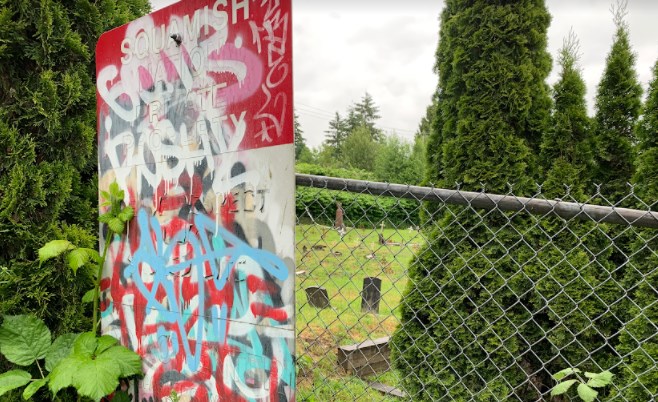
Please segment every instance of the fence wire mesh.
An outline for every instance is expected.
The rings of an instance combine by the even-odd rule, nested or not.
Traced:
[[[435,401],[477,401],[596,400],[649,401],[658,393],[658,240],[658,215],[629,188],[628,196],[614,203],[597,191],[589,198],[571,195],[567,188],[559,200],[546,196],[539,190],[529,197],[515,196],[512,189],[506,194],[435,189],[297,174],[296,283],[297,322],[297,399],[301,401],[410,400]],[[570,388],[557,397],[550,394],[558,383]]]

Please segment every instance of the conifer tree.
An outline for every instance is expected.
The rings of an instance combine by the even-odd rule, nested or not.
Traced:
[[[565,192],[565,186],[569,187],[569,196],[579,201],[583,201],[584,190],[587,183],[586,178],[592,167],[592,141],[590,135],[591,122],[587,115],[586,96],[586,86],[577,65],[579,45],[574,33],[570,32],[559,53],[558,61],[560,68],[560,76],[553,89],[553,112],[551,118],[552,123],[542,139],[540,158],[541,164],[545,171],[544,177],[543,194],[549,198],[561,197]]]
[[[612,10],[616,29],[611,50],[607,57],[605,69],[597,91],[595,107],[595,136],[596,150],[595,155],[597,165],[593,179],[594,183],[602,185],[601,194],[611,202],[619,201],[630,191],[627,185],[632,179],[634,167],[634,154],[633,145],[635,141],[634,128],[640,112],[642,89],[638,81],[635,69],[635,56],[630,46],[628,26],[625,21],[626,12],[626,1],[619,1]]]
[[[636,185],[637,195],[646,203],[653,205],[658,199],[658,60],[653,69],[653,78],[649,85],[647,98],[643,108],[642,116],[636,127],[637,149],[637,156],[633,181]]]
[[[614,339],[621,324],[618,318],[619,301],[623,296],[623,290],[616,285],[615,265],[609,262],[611,252],[606,235],[592,222],[547,216],[537,220],[537,225],[540,229],[537,239],[538,264],[529,264],[524,273],[532,280],[534,289],[530,304],[535,312],[533,320],[541,325],[547,336],[536,342],[552,352],[539,354],[548,373],[554,373],[566,367],[577,367],[582,370],[596,372],[613,367],[617,362]],[[592,166],[592,143],[590,135],[590,124],[585,99],[586,87],[578,68],[578,41],[571,31],[558,55],[560,74],[553,91],[554,100],[550,128],[542,140],[540,160],[546,171],[541,195],[547,198],[581,202],[586,200],[586,187]]]
[[[534,258],[532,250],[525,246],[524,229],[533,226],[527,217],[512,217],[498,210],[478,215],[461,207],[445,206],[435,215],[436,221],[427,235],[429,244],[421,249],[409,268],[409,282],[401,302],[401,324],[393,336],[393,352],[396,368],[411,375],[404,376],[404,388],[412,399],[425,400],[437,395],[454,400],[471,400],[475,394],[481,400],[537,400],[540,392],[536,384],[549,379],[537,357],[545,352],[532,343],[542,332],[530,310],[532,282],[520,272],[528,269]],[[442,15],[436,67],[439,73],[436,114],[432,120],[438,132],[432,132],[427,153],[440,153],[430,160],[428,177],[444,187],[460,183],[463,189],[480,190],[483,183],[490,192],[507,192],[513,182],[515,195],[533,190],[540,140],[547,127],[551,102],[545,82],[551,67],[551,60],[546,48],[550,16],[543,1],[448,0]],[[491,241],[491,233],[496,233],[496,242]]]
[[[376,121],[381,117],[379,114],[379,107],[375,104],[371,95],[367,91],[360,101],[350,107],[348,111],[348,116],[346,120],[346,128],[348,133],[351,133],[355,130],[363,126],[366,127],[371,134],[372,139],[375,141],[381,141],[383,138],[383,132],[375,126]]]
[[[49,240],[63,237],[81,246],[95,247],[97,226],[96,150],[96,103],[94,77],[94,49],[101,33],[146,13],[150,8],[147,0],[79,0],[73,1],[39,0],[12,1],[2,0],[0,10],[0,168],[0,308],[3,314],[33,313],[43,318],[54,333],[77,330],[89,324],[81,313],[80,298],[92,285],[91,279],[80,273],[75,278],[57,262],[38,265],[37,250]]]
[[[655,326],[658,321],[658,308],[656,304],[655,291],[658,287],[658,274],[655,269],[658,263],[655,252],[658,248],[658,240],[655,229],[643,229],[637,231],[638,237],[632,245],[632,268],[627,270],[625,281],[625,288],[634,290],[630,295],[634,303],[629,309],[629,319],[620,337],[620,344],[618,348],[626,366],[621,375],[622,382],[618,388],[622,390],[623,397],[629,400],[652,400],[658,393],[658,372],[655,368],[655,363],[658,359],[658,341],[655,336]],[[642,116],[636,127],[638,155],[633,179],[637,196],[654,210],[658,196],[658,60],[653,69],[653,78],[649,85],[647,98],[643,108]]]
[[[340,157],[342,153],[342,148],[343,144],[349,133],[346,122],[340,115],[337,111],[334,118],[334,119],[329,122],[329,129],[325,131],[325,145],[333,151],[333,157]]]
[[[293,126],[294,132],[295,159],[295,161],[299,160],[305,154],[310,154],[310,150],[308,148],[306,144],[305,138],[303,136],[303,131],[299,122],[299,118],[296,112],[294,114],[294,122]]]

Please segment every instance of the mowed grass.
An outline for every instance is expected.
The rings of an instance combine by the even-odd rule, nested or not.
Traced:
[[[299,401],[351,401],[363,399],[376,400],[396,400],[368,387],[368,381],[375,381],[394,386],[398,384],[397,374],[392,371],[371,377],[364,381],[343,370],[337,363],[337,347],[392,335],[399,322],[398,306],[407,282],[406,271],[415,251],[422,245],[423,239],[417,231],[410,229],[361,229],[349,228],[342,238],[337,230],[329,227],[312,224],[298,224],[296,228],[296,310],[297,352],[298,366],[297,393]],[[361,293],[365,277],[376,277],[382,280],[379,314],[361,312]],[[318,286],[327,289],[331,308],[321,309],[309,305],[305,289],[312,286]],[[380,243],[379,234],[383,236],[385,244]]]

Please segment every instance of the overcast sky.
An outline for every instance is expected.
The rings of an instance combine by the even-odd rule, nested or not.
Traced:
[[[315,147],[322,143],[329,122],[337,110],[342,116],[350,105],[360,100],[366,91],[371,94],[380,111],[379,127],[408,139],[412,138],[435,89],[437,78],[432,69],[438,36],[438,18],[443,6],[443,1],[421,0],[390,1],[386,0],[336,0],[332,1],[310,0],[293,0],[293,64],[295,106],[308,146]],[[610,11],[611,0],[546,0],[552,20],[549,30],[549,49],[554,60],[554,69],[548,81],[555,82],[557,71],[555,64],[556,54],[569,30],[573,29],[580,41],[581,56],[580,63],[587,86],[589,109],[593,112],[593,98],[602,73],[615,29]],[[628,20],[631,43],[636,54],[636,70],[645,90],[651,77],[651,70],[658,57],[658,0],[628,0]],[[175,2],[169,0],[152,0],[154,10]]]

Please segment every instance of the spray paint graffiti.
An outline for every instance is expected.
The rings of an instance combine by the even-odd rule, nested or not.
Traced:
[[[290,1],[188,0],[163,9],[103,35],[97,48],[97,84],[99,131],[99,187],[106,188],[114,180],[127,192],[125,201],[138,211],[124,236],[109,239],[111,256],[102,280],[102,331],[114,336],[143,356],[145,376],[136,386],[135,401],[165,401],[174,390],[185,401],[293,401],[295,395],[294,354],[294,189]]]

